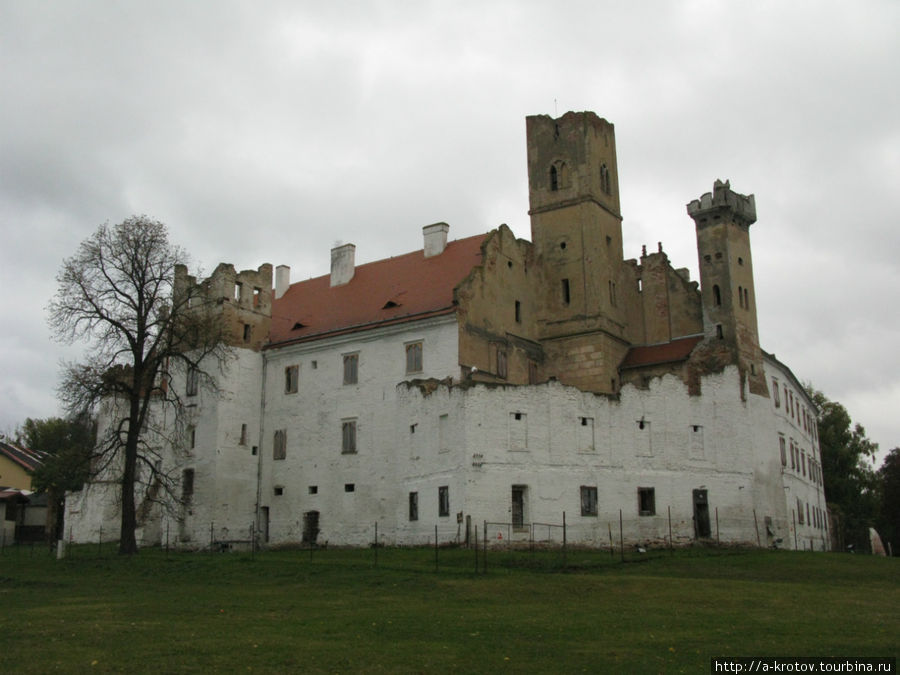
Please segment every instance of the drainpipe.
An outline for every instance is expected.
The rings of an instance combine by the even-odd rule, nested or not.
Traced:
[[[259,428],[257,451],[257,477],[254,531],[254,535],[258,540],[260,523],[261,479],[263,451],[264,427],[265,416],[266,398],[267,364],[267,355],[266,351],[262,351],[262,367]],[[255,542],[251,546],[256,546]]]

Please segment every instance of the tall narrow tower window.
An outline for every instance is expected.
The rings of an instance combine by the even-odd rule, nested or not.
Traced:
[[[570,286],[569,279],[562,279],[562,300],[564,305],[570,305]]]
[[[606,164],[602,164],[600,168],[600,177],[601,189],[605,194],[609,195],[611,192],[609,171]]]
[[[720,289],[718,285],[713,285],[713,297],[715,306],[721,306],[721,293]]]
[[[551,191],[557,191],[559,188],[559,179],[558,172],[556,166],[550,166],[550,187]]]

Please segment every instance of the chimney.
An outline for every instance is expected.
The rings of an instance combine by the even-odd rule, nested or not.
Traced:
[[[351,244],[334,247],[331,251],[331,267],[330,286],[333,287],[343,285],[349,282],[353,278],[355,271],[355,245]]]
[[[423,227],[424,247],[424,257],[427,258],[441,254],[445,250],[447,243],[447,234],[449,230],[449,224],[442,222]]]
[[[280,299],[287,291],[290,285],[290,267],[286,265],[280,265],[276,267],[275,288],[275,299]]]

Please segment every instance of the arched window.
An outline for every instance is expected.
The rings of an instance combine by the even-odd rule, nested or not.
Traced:
[[[558,172],[555,165],[550,167],[550,187],[551,191],[557,191],[559,188]]]
[[[713,285],[713,297],[715,306],[721,306],[721,294],[720,289],[718,285]]]

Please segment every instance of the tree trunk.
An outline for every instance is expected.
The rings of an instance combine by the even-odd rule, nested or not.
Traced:
[[[140,425],[138,421],[139,402],[132,398],[128,432],[126,438],[124,463],[121,487],[121,509],[122,507],[119,548],[119,553],[123,555],[132,555],[138,553],[138,549],[135,536],[136,524],[136,515],[134,489],[137,461],[139,434]]]

